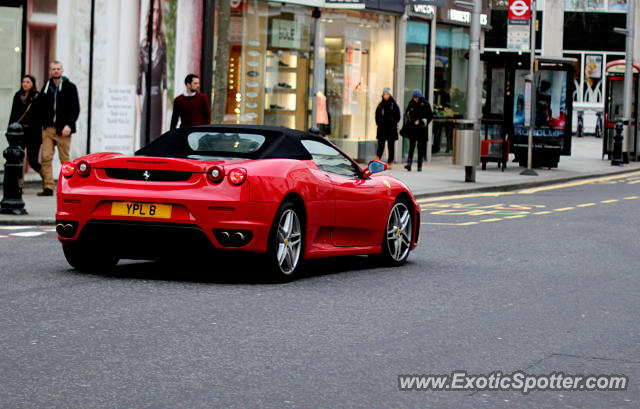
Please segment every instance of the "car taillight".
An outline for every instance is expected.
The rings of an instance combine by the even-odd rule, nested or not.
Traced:
[[[240,185],[245,181],[247,176],[247,172],[245,169],[241,168],[234,168],[229,172],[228,176],[229,182],[235,185]]]
[[[61,168],[61,172],[64,177],[68,178],[72,177],[75,171],[75,167],[73,163],[71,162],[66,162],[62,164]]]
[[[218,183],[222,181],[225,175],[223,167],[217,165],[212,167],[207,171],[207,177],[210,182],[214,183]]]
[[[91,166],[88,162],[83,160],[78,163],[77,168],[77,172],[79,176],[85,177],[89,176],[89,175],[91,171]]]

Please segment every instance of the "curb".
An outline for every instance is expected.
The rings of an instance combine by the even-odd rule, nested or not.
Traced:
[[[5,226],[48,226],[55,227],[55,220],[51,219],[44,219],[40,218],[38,219],[12,219],[0,220],[0,227]],[[20,217],[19,215],[14,217]]]
[[[640,171],[640,168],[634,168],[632,169],[618,170],[603,172],[599,172],[551,179],[537,180],[524,182],[508,183],[501,185],[495,185],[479,187],[474,187],[426,193],[414,194],[415,199],[422,199],[426,198],[444,196],[465,194],[474,193],[492,192],[509,191],[558,184],[579,180],[601,177],[612,176],[636,172]]]
[[[413,195],[417,200],[427,198],[443,196],[488,192],[512,191],[520,189],[537,187],[564,183],[572,181],[588,179],[598,177],[612,176],[636,172],[640,171],[639,167],[631,169],[617,170],[584,174],[553,179],[536,180],[524,182],[511,183],[479,187],[474,187],[417,194]],[[20,226],[55,226],[55,219],[41,218],[29,219],[27,214],[26,218],[19,218],[24,216],[14,216],[16,219],[8,219],[0,220],[0,226],[9,226],[13,225]]]

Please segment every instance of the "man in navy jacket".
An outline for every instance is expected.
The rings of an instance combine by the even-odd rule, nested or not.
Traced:
[[[43,130],[42,135],[42,163],[43,191],[37,194],[41,196],[52,196],[54,187],[52,164],[55,147],[58,146],[58,153],[61,163],[70,161],[70,155],[71,135],[76,132],[76,123],[80,110],[77,87],[67,78],[62,76],[63,71],[62,64],[58,61],[53,61],[50,65],[50,78],[45,84],[42,89],[39,105],[39,110],[42,117]]]

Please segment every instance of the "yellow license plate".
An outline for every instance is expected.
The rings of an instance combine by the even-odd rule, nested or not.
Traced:
[[[128,216],[169,219],[171,216],[172,205],[147,203],[131,202],[112,202],[111,215],[116,216]]]

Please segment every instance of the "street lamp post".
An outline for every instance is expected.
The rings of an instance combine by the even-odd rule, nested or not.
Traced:
[[[528,80],[530,93],[530,118],[528,135],[527,158],[527,169],[521,172],[521,175],[538,176],[538,173],[532,168],[533,135],[535,127],[536,105],[535,62],[536,36],[536,23],[537,17],[535,0],[531,0],[530,35],[530,71]]]
[[[632,138],[633,135],[631,131],[634,126],[632,118],[632,103],[633,81],[634,38],[634,33],[635,0],[629,0],[627,4],[626,29],[623,31],[626,36],[625,71],[623,95],[624,99],[624,115],[623,122],[624,126],[623,141],[623,161],[627,164],[629,152],[633,150],[632,144],[635,138]]]
[[[482,4],[481,0],[473,0],[472,2],[464,1],[456,1],[456,5],[471,9],[471,17],[468,78],[467,109],[467,123],[471,123],[473,128],[471,138],[463,138],[463,148],[466,153],[465,157],[468,157],[465,164],[465,182],[476,182],[476,167],[479,154],[480,134],[480,81],[481,77],[480,66],[480,39],[481,35],[480,20],[482,9]]]

